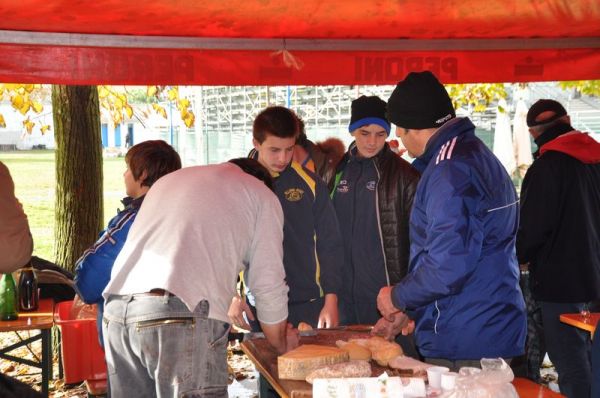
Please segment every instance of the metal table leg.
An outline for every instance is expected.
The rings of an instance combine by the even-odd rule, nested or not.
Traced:
[[[42,380],[42,392],[45,396],[49,396],[49,381],[52,376],[52,346],[51,329],[44,329],[41,331],[42,337],[42,362],[41,366]]]

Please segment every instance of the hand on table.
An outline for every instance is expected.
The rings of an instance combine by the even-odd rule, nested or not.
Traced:
[[[414,331],[414,321],[410,320],[406,314],[401,312],[399,312],[393,315],[393,320],[391,321],[384,318],[380,318],[373,328],[370,334],[381,336],[388,340],[392,340],[399,334],[408,335]]]

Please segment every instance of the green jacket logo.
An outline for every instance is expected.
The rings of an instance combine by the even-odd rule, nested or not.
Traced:
[[[290,188],[284,192],[284,195],[287,201],[295,202],[301,200],[304,194],[304,190],[297,188]]]

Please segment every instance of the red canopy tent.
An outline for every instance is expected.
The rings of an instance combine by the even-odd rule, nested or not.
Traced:
[[[146,0],[138,2],[111,0],[93,2],[69,0],[21,0],[0,3],[0,81],[75,84],[277,85],[286,84],[394,84],[410,71],[428,69],[433,71],[446,83],[475,82],[503,82],[600,79],[600,2],[596,0],[452,0],[443,2],[435,0],[220,0]]]

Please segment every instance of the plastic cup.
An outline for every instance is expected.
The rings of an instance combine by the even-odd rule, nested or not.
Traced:
[[[442,390],[447,391],[451,391],[455,389],[456,385],[456,378],[458,377],[458,373],[454,372],[448,372],[441,374],[441,386]]]
[[[435,366],[427,368],[428,383],[430,387],[434,389],[441,389],[441,378],[442,374],[449,372],[449,368],[440,366]]]

